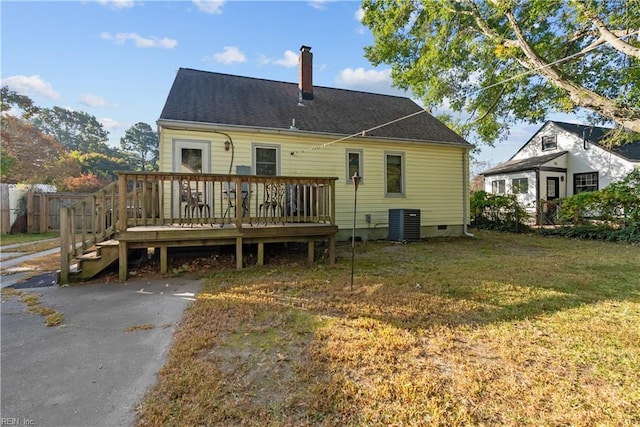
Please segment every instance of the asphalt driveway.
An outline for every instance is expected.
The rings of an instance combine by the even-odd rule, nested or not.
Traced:
[[[13,298],[1,304],[1,410],[3,421],[16,419],[17,425],[56,426],[128,426],[134,423],[135,407],[148,387],[155,383],[156,375],[164,362],[173,333],[186,307],[201,287],[201,282],[176,278],[159,279],[132,281],[125,283],[94,283],[71,287],[48,286],[21,290],[39,295],[41,305],[55,309],[64,314],[64,323],[58,327],[46,327],[42,316],[29,313],[19,299]]]

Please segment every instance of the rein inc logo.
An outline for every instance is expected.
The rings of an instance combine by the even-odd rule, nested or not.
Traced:
[[[37,425],[36,424],[34,420],[29,418],[9,417],[1,417],[0,420],[0,425],[3,426],[19,426],[24,425],[29,426],[29,425],[33,426]]]

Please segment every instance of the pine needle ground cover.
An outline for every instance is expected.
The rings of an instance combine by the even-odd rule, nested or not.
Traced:
[[[142,426],[251,425],[287,426],[312,425],[378,426],[389,425],[640,425],[640,248],[620,244],[479,231],[474,238],[442,238],[407,244],[369,242],[357,244],[354,288],[350,290],[350,243],[339,246],[339,260],[335,269],[321,263],[306,267],[303,257],[237,272],[228,269],[211,273],[202,292],[187,310],[156,384],[139,405],[138,424]]]

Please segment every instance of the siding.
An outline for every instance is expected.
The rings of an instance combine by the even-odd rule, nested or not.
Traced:
[[[356,138],[333,144],[325,148],[312,149],[324,143],[331,142],[330,138],[298,136],[290,132],[281,134],[228,132],[233,139],[235,147],[233,173],[236,165],[252,165],[251,147],[255,143],[280,145],[281,176],[311,176],[338,177],[336,184],[336,223],[342,229],[353,227],[353,187],[346,175],[346,149],[363,150],[363,179],[358,191],[358,203],[357,228],[386,227],[388,220],[388,208],[410,208],[421,209],[421,226],[454,225],[463,225],[463,155],[468,172],[468,157],[464,147],[422,143],[361,141]],[[160,171],[172,171],[172,148],[174,140],[192,140],[211,141],[211,173],[228,174],[231,152],[224,151],[225,135],[202,131],[191,131],[167,129],[163,128],[160,133]],[[404,153],[405,163],[405,197],[384,197],[384,156],[385,152]],[[371,214],[371,224],[366,224],[365,214]]]

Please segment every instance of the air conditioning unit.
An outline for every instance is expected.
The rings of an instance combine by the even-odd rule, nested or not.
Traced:
[[[388,240],[405,241],[415,241],[420,240],[420,230],[421,226],[420,213],[420,209],[389,209],[388,215],[389,217]]]

